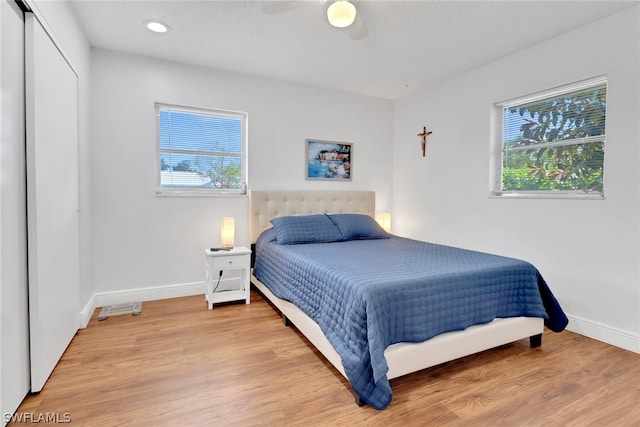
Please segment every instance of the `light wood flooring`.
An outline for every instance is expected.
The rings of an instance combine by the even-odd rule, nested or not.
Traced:
[[[348,383],[295,329],[284,326],[277,312],[253,289],[251,304],[217,305],[212,311],[208,310],[203,295],[144,303],[140,316],[125,315],[97,321],[97,310],[87,328],[79,331],[42,391],[25,399],[17,413],[32,415],[58,413],[61,420],[68,416],[73,426],[508,426],[576,426],[615,427],[640,426],[640,355],[565,331],[559,334],[545,331],[542,347],[531,349],[527,339],[392,380],[394,395],[391,405],[383,411],[357,406]]]

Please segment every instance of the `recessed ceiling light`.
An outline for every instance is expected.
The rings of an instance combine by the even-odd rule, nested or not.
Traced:
[[[156,33],[165,33],[169,31],[169,27],[165,24],[157,21],[145,21],[144,23],[148,30],[149,30]]]

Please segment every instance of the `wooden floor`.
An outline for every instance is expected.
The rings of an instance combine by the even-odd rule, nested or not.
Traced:
[[[424,426],[640,426],[640,355],[601,343],[567,331],[559,334],[545,332],[542,347],[533,349],[524,340],[392,380],[394,395],[391,405],[384,411],[356,406],[348,382],[312,348],[296,329],[283,326],[278,314],[252,289],[252,303],[220,305],[209,311],[203,296],[199,296],[144,303],[140,316],[120,316],[98,321],[97,310],[87,328],[79,331],[42,391],[25,399],[17,414],[27,414],[37,421],[39,414],[56,414],[59,420],[70,419],[73,426]]]

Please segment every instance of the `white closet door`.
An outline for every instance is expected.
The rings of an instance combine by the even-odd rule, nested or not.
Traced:
[[[24,47],[23,43],[24,25],[23,13],[15,2],[0,0],[0,180],[0,282],[0,413],[6,423],[7,414],[12,414],[18,407],[30,389],[28,298],[27,275],[27,242],[25,160],[24,87]]]
[[[25,25],[26,124],[27,134],[27,200],[31,374],[31,392],[40,391],[63,353],[78,329],[79,279],[78,150],[77,76],[33,14],[26,14]]]

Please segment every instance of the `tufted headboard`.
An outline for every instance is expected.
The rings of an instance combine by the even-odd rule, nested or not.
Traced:
[[[271,226],[270,220],[276,217],[294,215],[305,215],[317,213],[362,213],[375,217],[375,191],[335,191],[301,190],[252,190],[249,195],[249,237],[251,243],[255,243],[260,233]]]

